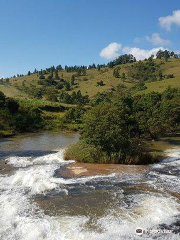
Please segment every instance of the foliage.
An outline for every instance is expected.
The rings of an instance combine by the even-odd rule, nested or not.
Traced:
[[[102,79],[101,81],[97,82],[97,86],[104,86],[105,85]]]
[[[7,98],[9,99],[6,99],[6,105],[8,109],[11,114],[16,114],[14,113],[18,112],[20,106],[17,101],[11,98]]]
[[[164,50],[159,50],[156,55],[157,59],[165,59],[166,60],[170,58],[178,58],[178,54],[175,54],[173,51],[171,52],[167,50],[162,51]]]
[[[119,103],[120,106],[109,103],[101,104],[89,111],[86,115],[84,119],[84,126],[82,132],[82,139],[88,144],[94,144],[97,148],[106,153],[109,159],[112,159],[118,163],[123,162],[126,158],[126,156],[131,154],[135,156],[140,149],[133,149],[133,153],[131,150],[135,140],[138,133],[138,127],[136,121],[132,115],[131,112],[128,101],[124,100],[126,101]]]
[[[64,156],[66,160],[75,160],[79,162],[91,163],[95,163],[99,162],[103,163],[106,161],[105,154],[104,154],[93,145],[91,144],[86,144],[85,142],[81,141],[69,147],[65,152],[65,156]]]
[[[107,102],[110,101],[111,97],[112,94],[108,92],[104,92],[102,93],[98,93],[94,96],[90,102],[90,105],[93,106],[93,107],[98,105],[103,102]]]
[[[5,103],[5,97],[4,93],[0,91],[0,107],[3,107]]]
[[[137,81],[141,82],[149,80],[157,80],[158,72],[157,72],[159,69],[159,65],[157,64],[150,58],[149,60],[144,62],[140,61],[133,65],[129,67],[128,72],[128,76],[132,78],[132,79],[139,80]]]
[[[10,131],[8,131],[0,130],[0,138],[4,138],[13,136],[14,134],[14,132]]]
[[[46,93],[45,91],[46,98],[48,101],[57,102],[58,101],[57,97],[57,93],[58,93],[56,89],[53,87],[48,87],[50,88],[46,88]]]
[[[3,99],[3,105],[0,106],[0,136],[3,137],[10,136],[17,132],[35,131],[43,127],[44,123],[44,120],[41,114],[41,112],[38,108],[34,108],[26,105],[22,106],[20,105],[18,101],[12,98],[6,98],[6,96],[4,100],[4,96],[5,95],[1,94],[1,99]]]
[[[136,59],[133,55],[129,54],[125,54],[118,57],[118,58],[113,61],[110,62],[106,65],[111,68],[114,66],[128,63],[136,62]]]
[[[10,126],[14,126],[16,131],[21,132],[31,132],[38,129],[42,128],[43,124],[43,120],[39,110],[37,109],[27,109],[21,108],[17,113],[13,115],[13,117],[9,120]]]
[[[85,109],[81,107],[76,107],[78,108],[71,108],[67,111],[66,112],[63,117],[63,122],[68,123],[82,123],[82,119],[81,118],[83,114],[84,114],[86,110]]]
[[[148,89],[147,88],[145,84],[146,83],[137,83],[139,84],[135,84],[132,88],[133,90],[140,91]]]
[[[119,72],[119,68],[115,68],[113,72],[113,76],[116,78],[119,78],[120,77]]]
[[[88,103],[89,101],[89,96],[87,95],[83,96],[80,90],[76,91],[78,92],[73,91],[71,95],[66,92],[62,92],[60,95],[60,101],[68,104],[73,104],[84,105]]]
[[[40,75],[39,78],[40,79],[45,79],[45,76],[44,75]]]
[[[93,108],[86,113],[83,119],[83,127],[81,133],[81,140],[88,144],[92,145],[105,154],[108,162],[115,163],[138,164],[153,162],[156,161],[147,153],[143,139],[151,138],[152,139],[156,139],[166,133],[180,130],[180,91],[170,87],[161,94],[154,92],[145,95],[133,97],[127,94],[113,94],[110,99],[104,98],[97,103],[94,108]]]

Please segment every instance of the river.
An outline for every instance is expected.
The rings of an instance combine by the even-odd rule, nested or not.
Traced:
[[[152,239],[180,239],[180,177],[179,173],[180,167],[180,142],[179,137],[172,142],[168,139],[160,144],[165,145],[165,155],[161,162],[148,166],[99,165],[77,164],[72,161],[64,161],[63,156],[64,149],[69,145],[78,141],[79,135],[76,133],[47,133],[25,134],[20,136],[0,140],[0,240],[97,240]],[[136,228],[140,228],[144,231],[142,235],[138,235],[134,232]]]

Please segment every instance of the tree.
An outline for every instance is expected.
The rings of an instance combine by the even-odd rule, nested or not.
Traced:
[[[65,90],[68,91],[72,90],[71,89],[71,87],[69,82],[65,81],[64,86],[65,86]]]
[[[156,55],[157,58],[160,59],[165,59],[167,62],[167,58],[168,59],[171,57],[175,57],[175,56],[174,52],[171,52],[167,50],[162,51],[164,50],[159,50]]]
[[[16,114],[14,113],[18,112],[20,106],[17,101],[11,98],[7,98],[9,99],[6,99],[6,105],[11,114]]]
[[[75,83],[75,77],[74,73],[71,77],[71,85],[74,85]]]
[[[86,74],[86,69],[84,68],[83,67],[82,71],[81,71],[83,76],[87,75]]]
[[[114,64],[112,61],[107,64],[107,65],[109,68],[113,68]]]
[[[82,139],[88,144],[93,144],[99,149],[107,154],[110,159],[113,158],[117,160],[117,162],[123,162],[127,155],[136,154],[134,148],[134,142],[138,131],[137,124],[135,120],[131,114],[131,112],[127,105],[117,106],[110,103],[102,104],[97,106],[91,110],[85,115],[84,120],[84,126],[82,132]],[[138,144],[136,146],[138,149]]]
[[[58,73],[57,69],[56,71],[55,69],[55,78],[56,80],[60,80]]]
[[[45,79],[45,76],[44,75],[40,75],[39,78],[40,79]]]
[[[113,76],[116,78],[119,78],[119,69],[117,68],[115,68],[113,72]]]
[[[122,81],[125,81],[126,79],[126,74],[123,72],[121,76]]]
[[[159,74],[159,79],[162,80],[163,79],[163,75],[162,70],[159,70],[158,76]]]
[[[3,107],[4,106],[6,97],[5,97],[4,93],[0,91],[0,107]]]
[[[113,66],[129,63],[136,62],[136,58],[131,54],[125,54],[118,57],[118,58],[113,61],[112,61],[107,64],[108,66],[108,67],[112,68]]]
[[[67,104],[71,104],[72,102],[71,96],[66,92],[62,92],[60,95],[60,102],[67,103]]]
[[[54,87],[50,87],[46,89],[46,94],[45,92],[46,98],[49,102],[50,101],[57,102],[57,91]]]
[[[101,81],[97,82],[97,86],[104,86],[105,85],[102,79]]]
[[[54,68],[52,66],[50,69],[50,75],[52,79],[53,77]]]
[[[58,65],[56,68],[56,70],[61,71],[63,69],[61,65]]]

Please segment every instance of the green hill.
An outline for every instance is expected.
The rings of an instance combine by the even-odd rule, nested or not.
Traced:
[[[123,64],[112,64],[112,62],[106,65],[97,66],[93,65],[88,69],[84,66],[78,67],[65,67],[65,69],[53,67],[33,73],[28,72],[28,75],[15,77],[7,79],[0,79],[0,91],[2,99],[0,109],[0,136],[10,135],[16,132],[33,131],[45,129],[46,130],[77,130],[81,127],[82,121],[82,116],[87,109],[95,105],[100,101],[111,95],[105,94],[95,97],[99,93],[116,93],[127,92],[133,96],[146,94],[154,91],[161,93],[170,86],[180,90],[180,58],[158,59],[151,59]],[[17,104],[19,105],[15,112],[12,111]],[[2,93],[6,94],[3,97]],[[40,121],[37,123],[36,119]],[[33,120],[33,126],[31,123]]]
[[[72,94],[73,91],[77,92],[79,89],[83,95],[87,95],[91,98],[99,92],[109,91],[115,88],[116,89],[118,85],[121,87],[125,87],[128,89],[130,89],[139,82],[131,77],[128,76],[128,72],[132,65],[137,65],[138,62],[134,63],[129,63],[121,65],[118,65],[112,68],[107,67],[103,67],[99,70],[94,68],[86,70],[86,74],[84,76],[80,75],[75,77],[75,83],[68,92],[68,94]],[[157,72],[162,70],[162,74],[165,76],[161,79],[150,79],[146,81],[142,81],[146,86],[144,90],[142,89],[138,90],[138,87],[134,94],[140,94],[147,93],[153,91],[161,92],[169,86],[180,88],[180,59],[170,59],[167,61],[157,59],[152,61],[157,65],[159,65]],[[0,85],[0,91],[4,92],[6,96],[10,97],[19,98],[28,98],[30,99],[35,98],[24,88],[35,88],[39,89],[43,86],[39,84],[40,73],[32,73],[34,74],[14,78],[10,78],[6,83],[5,79]],[[63,79],[71,84],[71,80],[72,76],[77,74],[77,72],[68,72],[64,70],[59,70],[58,75],[59,79]],[[114,69],[118,69],[120,77],[117,78],[113,75]],[[66,91],[63,89],[57,89],[57,95],[63,91]],[[125,73],[127,79],[123,79],[121,75]],[[100,82],[103,81],[102,86],[98,86],[98,82]],[[49,73],[43,75],[48,79]],[[57,83],[61,81],[54,79]],[[167,77],[169,75],[173,75],[173,77]],[[143,64],[148,61],[142,61]],[[45,99],[44,95],[41,99]]]

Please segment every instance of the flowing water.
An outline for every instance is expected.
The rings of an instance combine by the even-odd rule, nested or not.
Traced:
[[[72,165],[74,161],[64,161],[63,154],[65,148],[78,140],[78,134],[43,133],[41,134],[30,134],[4,140],[0,140],[0,235],[0,240],[104,240],[135,239],[180,239],[180,178],[179,174],[180,166],[180,147],[176,144],[169,144],[166,153],[167,156],[160,163],[145,167],[126,166],[127,171],[120,172],[123,166],[105,167],[110,169],[108,173],[104,174],[100,169],[96,175],[73,175],[63,174],[63,170]],[[134,230],[139,227],[144,230],[143,235],[137,235]],[[96,168],[100,168],[98,164]]]

